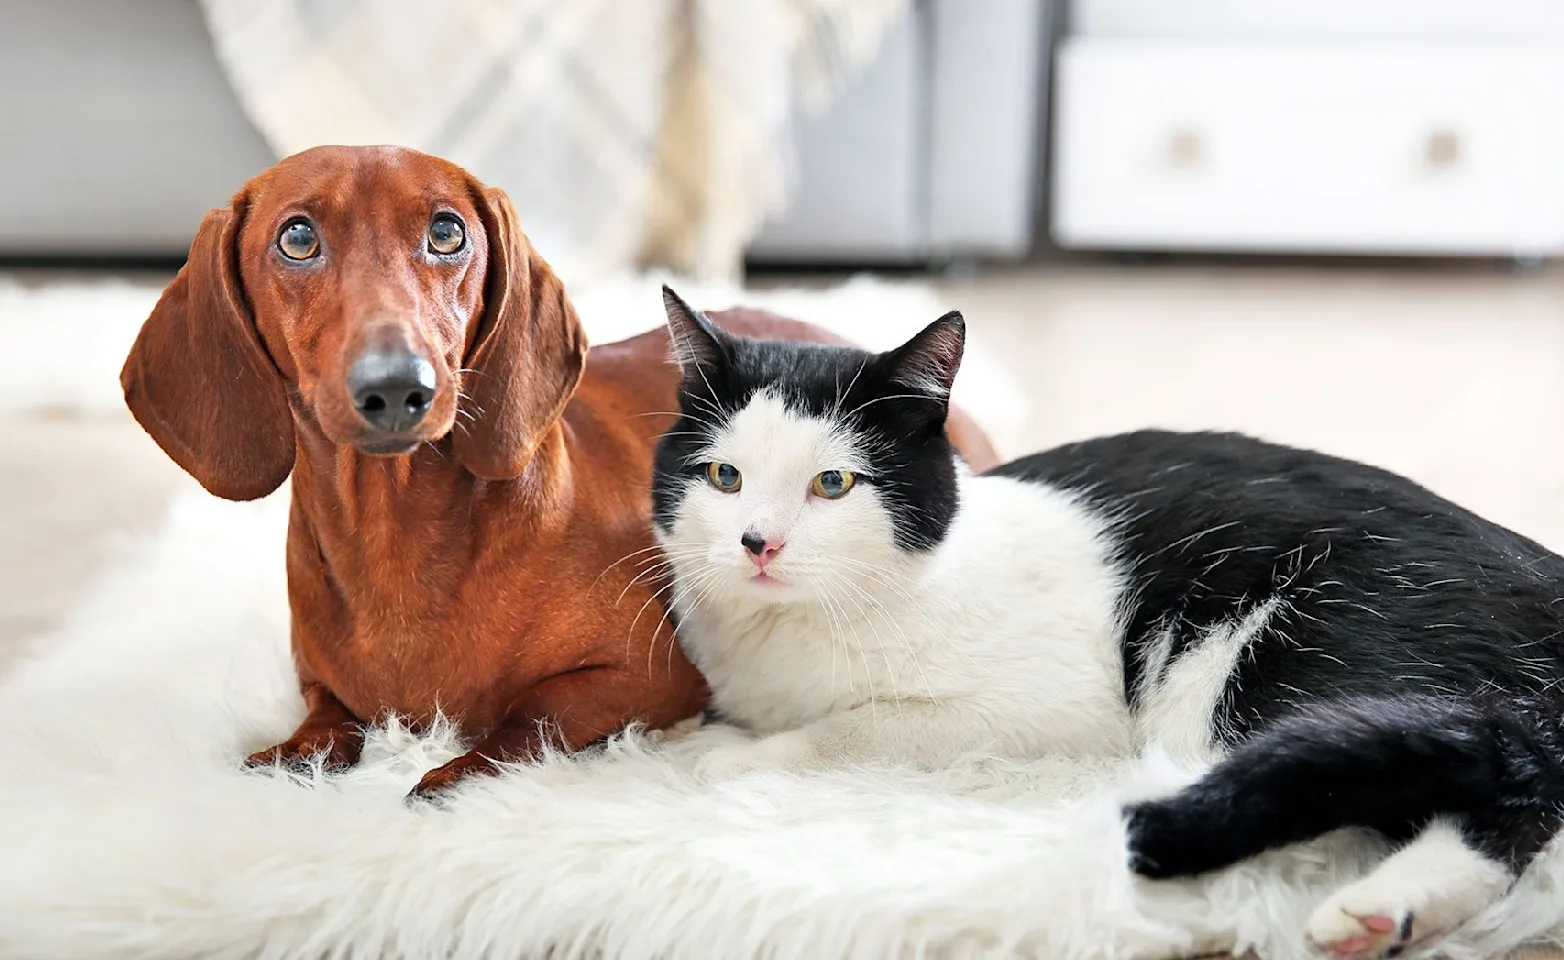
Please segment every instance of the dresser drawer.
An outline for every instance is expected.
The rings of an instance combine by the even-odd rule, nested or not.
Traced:
[[[1206,44],[1184,41],[1075,38],[1060,49],[1051,226],[1055,241],[1066,247],[1532,255],[1564,251],[1564,47],[1523,45],[1276,43]]]
[[[1555,0],[1069,0],[1070,29],[1077,35],[1096,36],[1222,39],[1242,38],[1406,38],[1466,41],[1503,38],[1531,41],[1545,37],[1564,41],[1564,5]]]

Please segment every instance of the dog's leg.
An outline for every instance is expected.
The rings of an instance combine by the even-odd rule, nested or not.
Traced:
[[[502,724],[480,737],[472,750],[426,773],[407,799],[429,798],[468,776],[495,773],[499,762],[523,762],[535,759],[547,744],[569,753],[604,739],[638,720],[657,726],[683,718],[636,716],[627,705],[644,703],[646,677],[610,667],[581,669],[549,678],[533,686],[507,714]]]
[[[317,755],[324,755],[324,766],[328,769],[344,769],[357,763],[363,748],[363,733],[360,723],[332,692],[316,681],[305,685],[302,691],[308,713],[292,736],[281,744],[247,757],[246,765],[256,767],[305,764]]]

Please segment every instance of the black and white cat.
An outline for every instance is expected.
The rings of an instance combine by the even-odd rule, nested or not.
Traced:
[[[671,603],[681,643],[711,684],[713,713],[755,735],[703,759],[706,776],[884,760],[937,767],[973,751],[1011,756],[1132,754],[1154,744],[1215,765],[1189,789],[1127,810],[1130,863],[1146,877],[1192,875],[1347,825],[1375,829],[1401,845],[1373,874],[1336,893],[1312,914],[1306,933],[1319,948],[1343,958],[1387,956],[1451,930],[1497,900],[1557,832],[1564,807],[1564,724],[1555,693],[1564,669],[1564,559],[1393,474],[1353,462],[1231,434],[1142,432],[1071,444],[974,476],[958,460],[941,429],[964,346],[964,321],[952,312],[889,353],[731,337],[664,290],[677,358],[684,371],[679,420],[658,446],[654,487],[655,528],[675,578]]]

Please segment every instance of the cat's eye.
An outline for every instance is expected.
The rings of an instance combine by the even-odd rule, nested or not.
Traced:
[[[308,220],[301,217],[288,221],[281,230],[277,242],[278,250],[290,260],[301,261],[312,259],[319,254],[319,240],[314,227]]]
[[[451,213],[440,213],[435,216],[428,229],[428,248],[430,252],[440,255],[451,255],[461,250],[465,244],[465,228],[460,218]]]
[[[708,464],[706,472],[708,480],[713,487],[725,493],[735,493],[742,487],[742,476],[739,470],[731,464],[716,462]]]
[[[854,485],[855,477],[852,472],[843,470],[831,470],[817,474],[813,479],[810,490],[817,496],[828,499],[837,499],[846,494]]]

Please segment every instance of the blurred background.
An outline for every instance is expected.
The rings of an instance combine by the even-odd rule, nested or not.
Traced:
[[[0,458],[0,656],[57,622],[100,566],[115,535],[148,529],[187,482],[122,411],[114,379],[133,331],[180,263],[202,214],[279,157],[316,143],[400,143],[451,158],[511,194],[535,243],[577,291],[654,270],[743,296],[803,288],[823,293],[868,272],[888,299],[854,299],[866,327],[908,287],[965,312],[988,379],[1012,387],[991,422],[1005,454],[1139,426],[1236,429],[1378,463],[1560,550],[1564,542],[1564,278],[1552,261],[1564,248],[1564,4],[1554,0],[1018,0],[386,0],[0,0]]]

